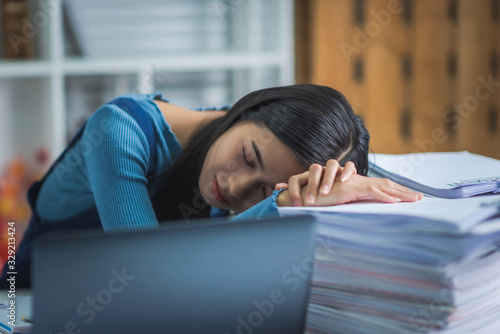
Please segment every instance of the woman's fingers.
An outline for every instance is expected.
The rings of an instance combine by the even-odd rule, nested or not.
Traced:
[[[316,199],[318,193],[321,180],[323,175],[324,167],[319,164],[312,164],[309,169],[309,175],[307,183],[307,187],[306,198],[305,200],[307,205],[312,205],[315,203]]]
[[[301,187],[307,184],[309,175],[309,171],[303,172],[305,173],[295,175],[291,177],[290,178],[288,184],[288,189],[290,200],[293,206],[302,206]]]
[[[341,167],[336,159],[331,159],[327,161],[326,166],[322,166],[319,164],[312,164],[307,172],[292,176],[287,183],[279,183],[274,186],[276,190],[287,188],[292,205],[294,206],[311,205],[309,206],[315,205],[319,195],[324,196],[329,194],[335,182],[337,176],[340,171],[340,180],[344,182],[350,179],[352,175],[357,174],[356,168],[353,162],[347,162],[345,167]],[[303,199],[302,197],[301,188],[307,185]],[[382,195],[376,193],[379,197]]]
[[[397,197],[392,196],[379,189],[379,188],[375,186],[372,186],[367,189],[369,193],[372,198],[380,201],[388,203],[392,203],[401,202],[401,199]]]
[[[326,166],[322,166],[319,164],[312,164],[309,169],[309,171],[291,177],[288,184],[288,189],[290,194],[290,198],[294,206],[310,205],[314,205],[319,195],[328,195],[332,188],[339,171],[342,172],[341,177],[341,181],[344,182],[348,180],[352,175],[357,173],[355,165],[351,162],[347,162],[345,167],[341,167],[336,159],[331,159],[327,161]],[[307,183],[307,189],[304,200],[301,195],[301,187],[305,186]],[[286,187],[286,183],[279,183],[274,188],[278,190]]]
[[[348,161],[345,165],[342,172],[340,179],[341,182],[344,182],[348,180],[352,175],[357,173],[356,167],[354,163],[352,161]]]
[[[380,179],[380,189],[385,193],[395,198],[405,202],[412,202],[417,201],[423,198],[423,194],[412,190],[387,179]]]
[[[341,168],[337,160],[331,159],[332,160],[328,160],[326,166],[322,183],[321,184],[320,192],[318,192],[322,195],[327,195],[330,191],[335,180],[335,178],[340,168]]]
[[[288,184],[286,183],[277,183],[275,186],[275,190],[279,190],[285,188],[285,189],[288,188]]]
[[[390,180],[363,176],[355,174],[347,182],[334,182],[331,190],[327,196],[320,195],[314,205],[318,205],[322,206],[329,205],[337,205],[355,201],[369,197],[375,200],[388,203],[407,202],[413,202],[422,199],[423,194],[413,191]]]
[[[331,159],[327,161],[326,168],[320,190],[319,195],[327,195],[331,189],[338,173],[341,171],[340,179],[341,183],[347,181],[354,174],[358,174],[354,163],[350,161],[347,162],[344,167],[341,167],[337,160]]]

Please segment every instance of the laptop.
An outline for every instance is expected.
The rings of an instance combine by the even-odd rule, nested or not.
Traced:
[[[196,224],[167,226],[154,230],[106,234],[94,231],[65,232],[41,237],[36,243],[33,260],[32,280],[34,296],[34,333],[153,333],[183,333],[251,334],[263,333],[282,334],[304,333],[305,321],[310,277],[314,269],[315,219],[311,216],[300,216],[232,223],[219,219],[198,220]]]

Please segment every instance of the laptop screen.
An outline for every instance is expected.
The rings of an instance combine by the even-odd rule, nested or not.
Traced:
[[[109,234],[91,231],[62,233],[58,235],[42,237],[37,243],[33,260],[34,320],[34,333],[139,333],[155,330],[165,333],[218,333],[223,334],[248,333],[302,333],[304,329],[309,281],[314,264],[313,256],[315,241],[314,218],[309,215],[276,219],[268,219],[248,222],[230,223],[223,221],[203,220],[194,225],[168,226],[156,230]]]

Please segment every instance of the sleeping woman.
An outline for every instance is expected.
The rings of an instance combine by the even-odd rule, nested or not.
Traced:
[[[32,212],[32,218],[16,255],[17,287],[30,287],[30,261],[33,242],[38,235],[55,231],[86,228],[100,228],[106,232],[156,228],[161,223],[222,215],[237,214],[232,220],[245,220],[278,215],[278,206],[322,206],[343,204],[367,197],[389,203],[420,200],[423,195],[385,179],[367,177],[368,165],[369,133],[342,94],[335,89],[316,85],[295,85],[258,90],[246,95],[227,110],[196,111],[168,103],[160,94],[124,95],[104,105],[94,112],[42,179],[29,188],[28,197]],[[0,287],[7,288],[6,266],[0,280]]]

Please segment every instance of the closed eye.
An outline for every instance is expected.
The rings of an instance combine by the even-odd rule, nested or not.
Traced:
[[[247,157],[244,145],[242,149],[242,154],[246,163],[246,164],[252,168],[254,168],[254,166],[249,160]]]

